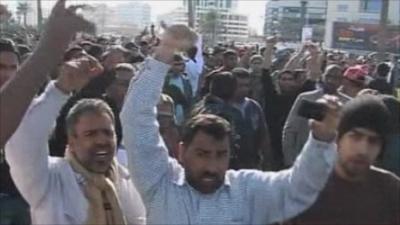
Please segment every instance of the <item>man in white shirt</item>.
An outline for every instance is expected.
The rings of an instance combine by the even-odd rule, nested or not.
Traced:
[[[127,170],[115,161],[116,142],[116,136],[114,128],[115,118],[109,106],[101,100],[87,99],[79,101],[69,112],[66,119],[68,140],[65,158],[48,157],[47,141],[60,110],[73,91],[79,91],[93,77],[101,73],[103,69],[99,62],[89,55],[64,63],[60,69],[60,75],[56,81],[51,81],[42,95],[33,101],[17,130],[6,145],[6,159],[10,166],[10,172],[17,187],[30,206],[33,224],[101,224],[105,225],[118,224],[145,224],[145,210]]]
[[[167,149],[159,133],[155,108],[159,100],[164,79],[173,61],[173,55],[176,50],[182,50],[193,44],[195,36],[186,26],[178,25],[167,28],[160,45],[156,50],[154,59],[148,58],[144,64],[143,69],[135,82],[131,83],[121,115],[122,126],[125,137],[124,141],[128,155],[130,173],[135,181],[147,210],[147,224],[269,224],[285,220],[294,216],[308,208],[314,202],[332,170],[336,154],[336,147],[334,143],[338,118],[338,100],[330,98],[326,104],[329,108],[327,115],[322,122],[313,121],[309,139],[297,161],[292,169],[276,173],[251,170],[228,171],[230,152],[230,129],[227,121],[217,116],[209,115],[200,115],[190,120],[184,128],[182,141],[179,148],[179,162],[169,157]]]

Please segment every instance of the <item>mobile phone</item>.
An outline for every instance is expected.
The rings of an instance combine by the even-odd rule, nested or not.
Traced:
[[[315,102],[308,100],[303,99],[302,101],[301,99],[300,105],[298,109],[297,114],[302,117],[309,119],[314,119],[318,121],[322,121],[324,118],[326,114],[327,110],[327,106],[322,103]]]

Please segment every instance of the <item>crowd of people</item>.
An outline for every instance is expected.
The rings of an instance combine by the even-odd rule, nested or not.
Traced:
[[[233,43],[207,47],[200,34],[183,25],[162,25],[163,33],[156,35],[154,25],[148,35],[144,32],[135,38],[109,38],[93,35],[76,35],[81,32],[93,33],[95,26],[77,14],[78,6],[65,7],[65,0],[57,1],[37,44],[24,43],[20,40],[0,39],[0,129],[0,224],[289,224],[400,224],[400,104],[399,87],[400,68],[398,56],[387,54],[383,59],[377,54],[355,56],[334,50],[327,50],[312,42],[303,43],[300,49],[277,49],[278,37],[265,37],[265,46],[236,47]],[[299,112],[306,100],[324,107],[320,117],[307,118]]]

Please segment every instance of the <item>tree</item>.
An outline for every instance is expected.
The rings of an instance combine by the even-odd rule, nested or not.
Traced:
[[[17,15],[22,15],[23,19],[23,24],[26,28],[27,24],[27,15],[30,10],[30,8],[27,2],[19,2],[17,8]]]

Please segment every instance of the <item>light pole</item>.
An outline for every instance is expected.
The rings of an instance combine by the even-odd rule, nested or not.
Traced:
[[[306,25],[307,23],[306,19],[307,9],[308,1],[302,0],[301,3],[301,22],[300,33],[299,31],[300,35],[300,39],[301,41],[303,30],[303,29]]]

